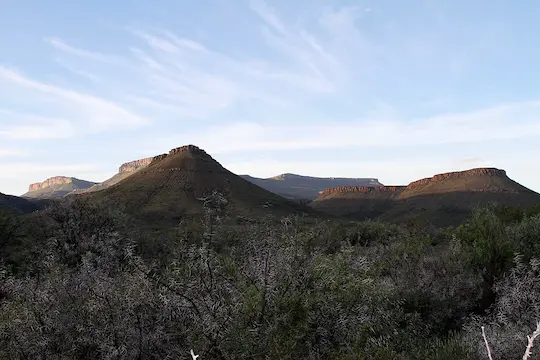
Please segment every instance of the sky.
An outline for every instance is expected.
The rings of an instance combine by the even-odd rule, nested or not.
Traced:
[[[540,70],[540,48],[538,44],[540,2],[514,2],[498,0],[414,0],[406,1],[384,0],[189,0],[92,0],[0,0],[0,192],[17,195],[25,193],[29,184],[59,175],[100,182],[115,174],[121,163],[166,152],[172,148],[192,143],[204,149],[230,171],[264,178],[284,173],[331,177],[377,177],[384,185],[398,185],[443,172],[490,166],[505,169],[511,178],[536,191],[540,191]]]

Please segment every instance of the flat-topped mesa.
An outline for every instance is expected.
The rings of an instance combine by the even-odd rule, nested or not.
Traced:
[[[330,188],[324,190],[319,193],[321,197],[326,196],[332,194],[359,193],[374,194],[398,194],[404,190],[406,186],[340,186],[336,187]]]
[[[119,169],[119,173],[132,172],[144,167],[148,166],[152,161],[154,157],[147,157],[149,158],[145,158],[125,163],[121,165]]]
[[[409,189],[413,189],[419,187],[424,186],[428,184],[437,182],[445,180],[453,180],[472,177],[486,176],[491,177],[506,177],[506,171],[501,169],[493,168],[477,168],[469,170],[452,172],[451,172],[434,175],[433,177],[421,179],[410,183],[407,187]]]
[[[29,192],[38,191],[38,190],[48,188],[52,186],[57,185],[69,184],[73,182],[73,178],[69,177],[61,176],[55,176],[57,177],[52,177],[42,182],[40,182],[34,183],[29,186]]]
[[[278,175],[267,179],[283,181],[289,179],[293,179],[297,178],[302,179],[312,179],[322,181],[328,180],[345,181],[353,182],[353,181],[376,185],[381,186],[379,180],[375,178],[356,178],[334,177],[322,177],[306,176],[289,173],[286,173]],[[350,186],[355,186],[354,184]]]

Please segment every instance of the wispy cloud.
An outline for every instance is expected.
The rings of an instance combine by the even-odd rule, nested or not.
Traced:
[[[72,54],[81,57],[89,59],[107,63],[116,64],[122,63],[122,59],[118,57],[112,55],[104,54],[97,52],[85,50],[69,45],[59,38],[55,37],[49,37],[44,39],[45,41],[53,47],[64,52]]]
[[[180,139],[197,143],[213,153],[229,153],[260,150],[285,151],[308,149],[373,148],[422,147],[449,144],[484,143],[499,140],[506,140],[526,138],[533,138],[540,135],[540,101],[512,103],[467,113],[456,113],[409,120],[398,117],[385,117],[377,119],[362,119],[350,122],[336,121],[330,118],[322,125],[266,125],[250,122],[221,125],[204,132],[178,134],[166,136],[152,143],[164,147],[171,146]]]
[[[0,148],[0,157],[11,157],[21,155],[23,152],[19,150],[16,149]]]
[[[187,12],[190,21],[159,21],[160,28],[153,28],[145,18],[133,18],[127,13],[116,19],[114,29],[95,24],[101,40],[93,43],[78,33],[36,34],[48,47],[46,54],[39,54],[39,66],[8,57],[0,66],[0,116],[0,140],[5,158],[15,143],[25,141],[25,149],[43,144],[74,144],[73,137],[106,132],[117,133],[102,140],[92,135],[80,140],[81,147],[74,156],[97,157],[91,146],[107,149],[109,144],[127,153],[126,161],[136,152],[149,156],[186,143],[194,143],[219,157],[238,158],[271,152],[277,154],[353,150],[369,152],[435,148],[451,144],[486,146],[493,141],[527,140],[540,135],[539,102],[518,102],[510,96],[507,104],[497,106],[490,95],[478,102],[484,109],[459,111],[461,105],[474,109],[474,101],[467,99],[474,79],[474,61],[490,58],[489,26],[483,31],[477,20],[470,31],[463,28],[448,31],[452,18],[445,14],[442,26],[429,21],[421,26],[409,26],[422,9],[415,8],[403,18],[383,3],[357,6],[310,4],[308,9],[295,3],[249,0],[228,5],[231,11],[211,21],[197,21],[207,16],[199,12]],[[39,168],[37,159],[35,164],[17,165],[23,180],[69,171],[69,167]],[[476,152],[445,160],[444,167],[487,164],[491,160]],[[328,170],[327,175],[341,175],[353,162],[343,160],[345,165],[315,164]],[[370,168],[358,168],[353,175],[362,176],[361,171],[385,172],[373,162]],[[100,169],[74,169],[78,175],[103,173]],[[429,176],[438,160],[425,160],[426,171]],[[269,162],[265,169],[275,172],[279,165]],[[113,169],[118,165],[103,162],[102,168]],[[287,171],[293,172],[299,163],[291,163]],[[227,16],[246,15],[239,21]]]
[[[184,37],[169,30],[146,30],[139,28],[128,28],[128,33],[135,36],[125,45],[123,57],[92,51],[74,46],[57,37],[47,39],[48,43],[57,50],[63,66],[67,63],[61,55],[71,59],[70,64],[76,63],[77,58],[85,62],[90,60],[100,64],[102,71],[110,75],[102,86],[113,87],[130,99],[138,98],[147,100],[137,105],[145,112],[159,117],[162,113],[155,113],[160,108],[168,112],[175,108],[181,116],[204,118],[243,106],[296,106],[313,95],[336,92],[346,78],[344,69],[332,49],[327,48],[340,33],[327,32],[325,41],[303,27],[292,27],[281,20],[278,14],[263,1],[255,0],[250,2],[251,10],[259,19],[259,35],[266,47],[279,57],[239,57],[235,54],[219,51],[194,39]],[[73,73],[90,78],[85,70],[79,66],[70,65],[70,69]],[[90,77],[104,77],[94,71]],[[318,32],[326,31],[324,27],[319,27]],[[126,79],[134,86],[126,86]]]
[[[91,81],[91,82],[98,83],[102,81],[102,79],[98,76],[88,71],[83,70],[79,67],[75,66],[64,60],[59,58],[54,58],[55,62],[59,65],[76,75],[84,78]]]
[[[81,132],[98,132],[117,129],[123,129],[147,125],[149,120],[132,112],[112,101],[88,94],[31,79],[14,70],[4,67],[0,67],[0,83],[4,82],[23,90],[25,97],[30,104],[33,100],[32,95],[47,101],[48,109],[52,116],[57,113],[68,114],[73,120],[52,121],[52,125],[65,130],[71,126]],[[51,111],[50,103],[54,105]]]
[[[46,119],[48,120],[36,121],[28,124],[22,125],[0,126],[0,138],[4,137],[4,138],[16,140],[39,140],[56,139],[69,138],[75,133],[72,125],[69,121],[60,119]]]

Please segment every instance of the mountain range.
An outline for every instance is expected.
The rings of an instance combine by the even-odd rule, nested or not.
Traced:
[[[287,173],[269,178],[259,178],[248,175],[238,175],[242,178],[264,189],[289,199],[306,200],[312,200],[316,199],[320,192],[328,188],[339,186],[381,186],[382,184],[376,178],[321,178]],[[21,196],[28,198],[60,198],[64,196],[79,193],[100,191],[112,186],[127,178],[150,165],[155,157],[149,157],[122,164],[114,176],[100,183],[96,183],[75,178],[70,177],[58,176],[48,179],[41,183],[31,184],[28,192]]]
[[[121,205],[126,211],[136,217],[151,221],[176,221],[186,216],[202,214],[201,199],[216,190],[222,193],[228,201],[227,211],[231,214],[245,216],[262,216],[269,213],[283,215],[294,213],[314,214],[360,220],[367,219],[377,219],[389,221],[425,220],[441,226],[462,222],[474,206],[490,203],[513,206],[529,206],[540,204],[540,195],[509,178],[504,170],[493,168],[479,168],[441,174],[412,182],[408,185],[384,186],[375,178],[320,178],[290,174],[285,174],[265,179],[244,175],[236,175],[225,168],[204,150],[192,144],[173,149],[165,154],[129,162],[121,165],[117,174],[102,183],[94,183],[74,178],[62,177],[51,178],[42,183],[33,184],[22,198],[0,194],[0,208],[21,212],[32,212],[41,207],[46,200],[71,196],[80,196]]]
[[[432,177],[415,181],[406,186],[353,187],[336,187],[325,190],[315,201],[310,204],[314,209],[330,214],[358,219],[377,218],[390,221],[395,220],[427,220],[442,225],[446,225],[458,222],[467,217],[473,207],[490,203],[509,206],[532,206],[540,203],[540,195],[509,178],[504,170],[493,168],[477,168],[469,170],[439,174]]]

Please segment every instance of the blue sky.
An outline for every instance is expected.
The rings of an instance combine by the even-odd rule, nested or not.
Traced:
[[[163,153],[174,147],[192,143],[203,148],[233,172],[263,177],[289,172],[317,176],[377,177],[385,184],[402,184],[437,173],[486,166],[504,168],[510,177],[540,192],[540,163],[535,156],[540,153],[540,49],[538,43],[540,3],[487,0],[445,2],[433,0],[392,1],[276,0],[174,0],[60,1],[0,0],[0,191],[9,194],[24,194],[29,183],[60,174],[99,182],[113,175],[122,162]]]

